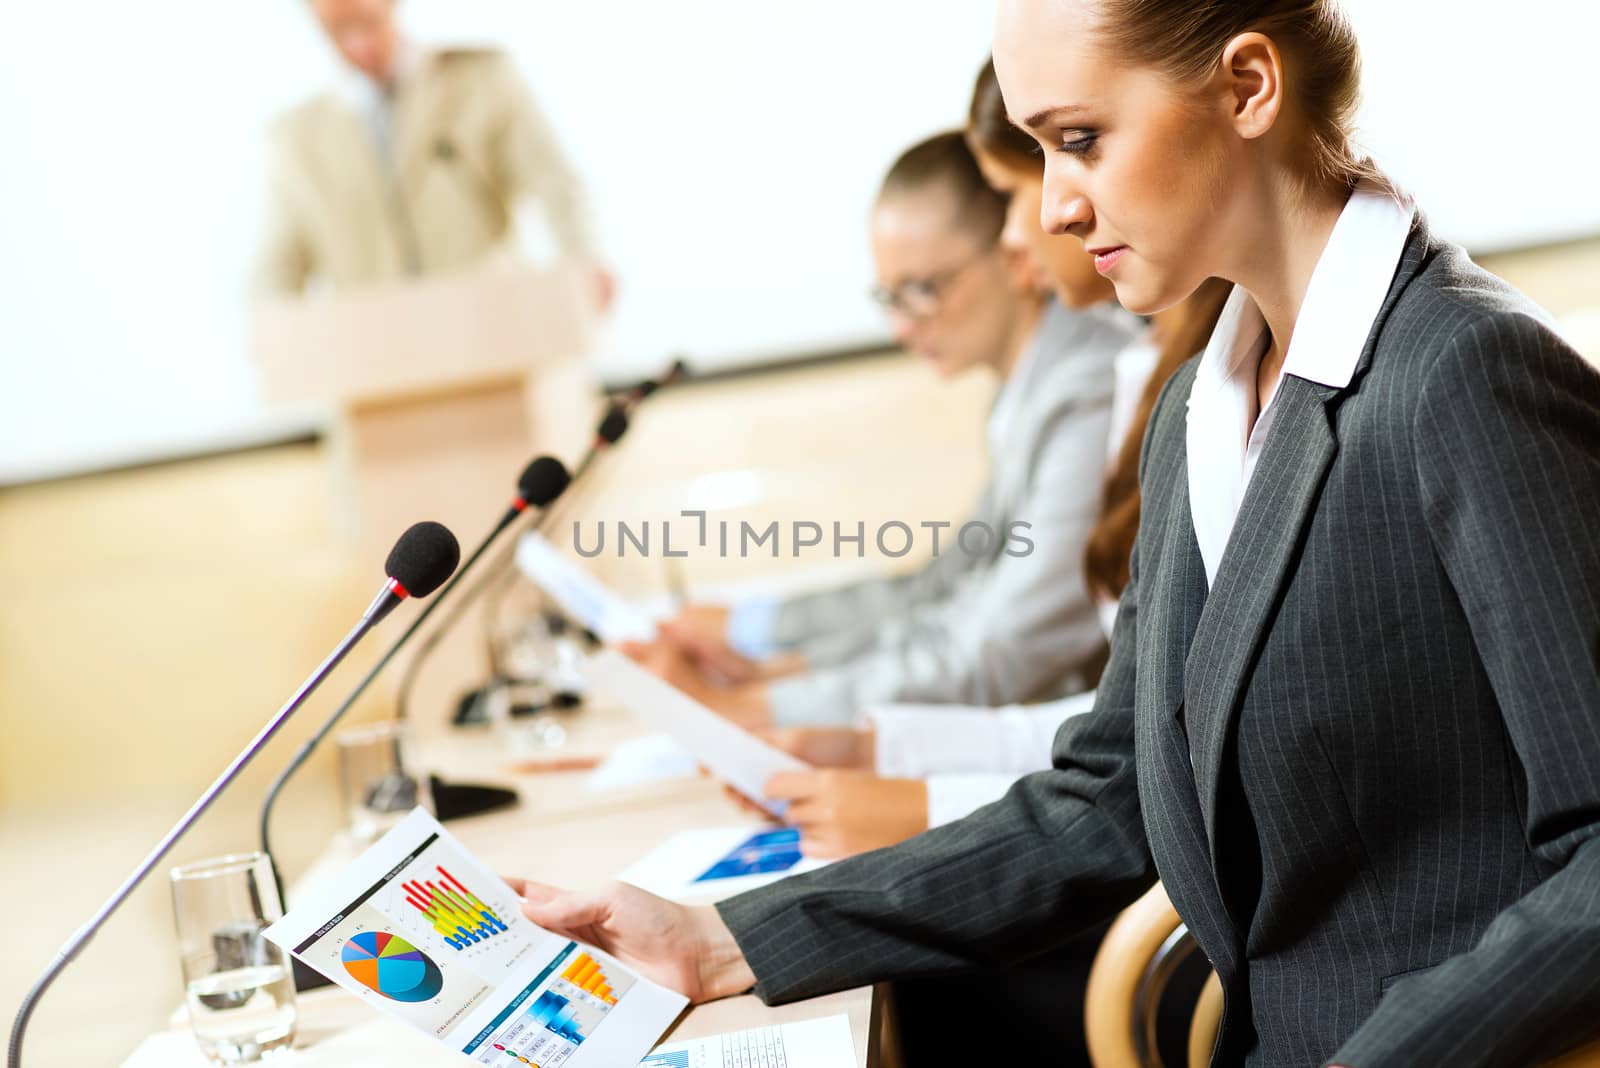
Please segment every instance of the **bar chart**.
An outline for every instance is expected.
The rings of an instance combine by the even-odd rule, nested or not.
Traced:
[[[545,991],[530,1007],[528,1014],[535,1024],[575,1045],[580,1045],[587,1036],[584,1026],[578,1016],[578,1009],[566,998],[551,991]]]
[[[442,866],[437,866],[438,880],[413,880],[402,884],[407,903],[420,912],[444,941],[458,951],[493,938],[507,931],[509,927],[494,911]]]
[[[562,974],[561,978],[575,987],[609,1005],[616,1005],[616,996],[609,984],[605,973],[597,961],[586,953],[580,953]]]

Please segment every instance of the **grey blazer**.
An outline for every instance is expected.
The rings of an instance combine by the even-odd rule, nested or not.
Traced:
[[[1213,1063],[1297,1067],[1332,1062],[1363,1068],[1529,1065],[1600,1033],[1600,408],[1600,377],[1549,329],[1535,307],[1428,233],[1419,216],[1353,382],[1341,391],[1286,377],[1276,421],[1209,594],[1187,502],[1184,410],[1194,365],[1168,383],[1144,440],[1142,526],[1095,712],[1068,720],[1056,738],[1053,769],[1023,779],[997,804],[903,844],[727,901],[721,908],[770,1000],[800,997],[876,979],[1003,963],[1041,951],[1124,906],[1158,876],[1224,984],[1227,1008]]]
[[[1041,322],[1020,396],[993,461],[992,476],[968,522],[981,522],[997,534],[983,551],[968,555],[955,545],[960,524],[942,533],[939,555],[917,573],[793,598],[780,606],[773,631],[777,644],[804,652],[813,670],[768,688],[773,716],[781,723],[851,723],[863,706],[884,700],[995,705],[1060,696],[1092,686],[1105,658],[1105,641],[1083,572],[1083,552],[1097,515],[1107,452],[1115,356],[1133,340],[1139,323],[1126,313],[1073,312],[1052,303]],[[1031,524],[1019,533],[1033,544],[1005,540],[1011,522]],[[976,530],[967,545],[979,548]]]

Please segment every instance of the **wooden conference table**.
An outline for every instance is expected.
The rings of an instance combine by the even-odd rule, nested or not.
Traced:
[[[506,733],[457,731],[419,740],[420,763],[448,780],[493,783],[515,787],[522,799],[519,807],[451,823],[449,829],[491,868],[559,885],[586,886],[607,880],[677,831],[734,825],[749,821],[711,779],[674,779],[596,793],[585,788],[586,771],[513,772],[510,765],[521,759],[600,756],[644,730],[622,710],[592,706],[561,721],[568,733],[565,745],[516,757]],[[299,995],[299,1036],[295,1052],[269,1062],[287,1068],[386,1068],[398,1064],[426,1068],[451,1068],[466,1061],[395,1019],[379,1015],[342,989],[329,987]],[[884,1068],[893,1058],[878,1055],[879,997],[865,988],[769,1009],[753,996],[732,998],[688,1009],[666,1038],[681,1039],[846,1013],[850,1020],[858,1068]],[[148,1037],[124,1064],[124,1068],[207,1068],[180,1008],[173,1016],[171,1030]],[[361,845],[341,836],[293,886],[304,889],[331,875],[359,853]]]

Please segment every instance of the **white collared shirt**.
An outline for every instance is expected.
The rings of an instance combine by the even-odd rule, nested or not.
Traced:
[[[1272,425],[1283,376],[1293,376],[1335,388],[1348,387],[1391,283],[1412,223],[1413,205],[1408,197],[1395,198],[1365,183],[1358,186],[1343,210],[1316,265],[1301,306],[1280,378],[1257,416],[1257,371],[1268,344],[1268,327],[1253,297],[1236,285],[1199,364],[1188,401],[1186,441],[1191,515],[1209,586],[1215,579],[1247,488]]]
[[[397,43],[393,66],[392,83],[386,87],[364,73],[347,65],[343,66],[334,87],[339,96],[362,120],[372,137],[381,159],[386,165],[393,166],[395,149],[393,125],[395,95],[406,84],[420,74],[432,57],[428,51],[401,37]]]

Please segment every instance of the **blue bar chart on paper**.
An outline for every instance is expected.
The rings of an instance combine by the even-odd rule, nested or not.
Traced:
[[[534,994],[537,986],[529,988],[527,1006],[502,1019],[482,1043],[466,1050],[482,1063],[518,1063],[554,1068],[568,1061],[603,1022],[633,982],[632,976],[617,977],[615,966],[571,946],[568,953],[554,962],[548,985]]]
[[[690,1068],[689,1055],[686,1049],[647,1055],[640,1063],[640,1068]]]
[[[751,875],[786,871],[801,862],[800,833],[797,828],[785,827],[758,832],[740,843],[693,881],[699,883]]]
[[[527,1014],[533,1022],[575,1045],[581,1044],[586,1036],[577,1015],[578,1009],[567,999],[548,990],[537,999]]]

